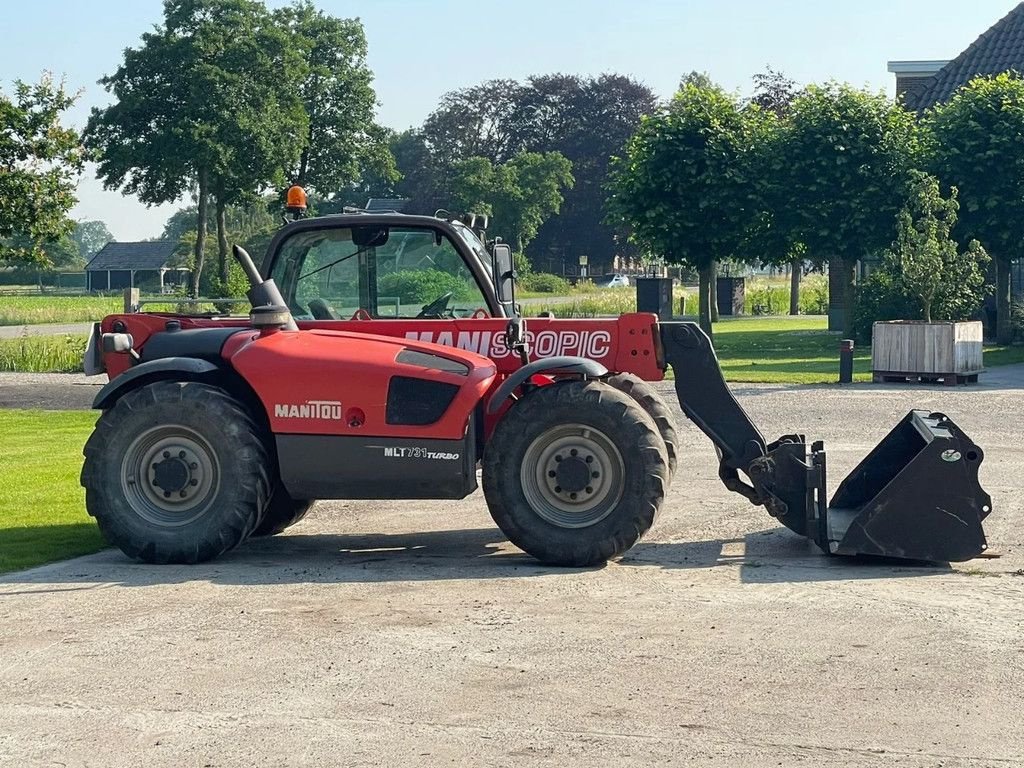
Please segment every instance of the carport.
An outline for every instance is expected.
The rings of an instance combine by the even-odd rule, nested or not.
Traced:
[[[172,273],[171,284],[178,284],[184,280],[189,270],[184,267],[167,266],[179,243],[163,240],[158,241],[124,242],[110,242],[99,251],[86,266],[87,286],[88,291],[105,291],[136,287],[140,279],[157,274],[160,293],[165,293],[168,286],[166,279],[167,273]]]

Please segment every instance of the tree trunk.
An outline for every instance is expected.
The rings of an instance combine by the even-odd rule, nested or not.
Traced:
[[[710,266],[711,271],[709,279],[709,289],[710,317],[712,322],[716,322],[720,321],[718,307],[717,283],[718,271],[718,263],[714,260]]]
[[[699,283],[698,287],[699,303],[699,324],[702,330],[711,338],[713,338],[711,306],[711,297],[712,293],[711,288],[714,279],[715,269],[713,264],[709,264],[699,270]]]
[[[1011,263],[1009,259],[999,257],[995,258],[996,270],[996,340],[998,344],[1008,344],[1012,342],[1013,331],[1011,321]]]
[[[209,196],[207,173],[205,168],[200,168],[198,176],[197,227],[196,232],[197,236],[194,248],[194,262],[191,283],[191,292],[194,299],[198,298],[200,293],[200,278],[204,266],[205,250],[205,241],[207,233],[208,200]]]
[[[850,262],[838,256],[829,257],[829,299],[828,330],[849,335],[852,331],[853,307],[853,291],[855,267],[856,262]]]
[[[226,296],[228,291],[229,269],[228,250],[228,242],[226,228],[226,204],[219,196],[216,200],[216,220],[218,247],[218,256],[219,274],[221,286],[221,292]]]
[[[791,282],[790,305],[789,314],[795,316],[800,314],[800,288],[802,272],[802,259],[794,259],[791,263]]]

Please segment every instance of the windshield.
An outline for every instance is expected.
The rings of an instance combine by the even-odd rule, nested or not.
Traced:
[[[294,315],[300,319],[349,319],[359,310],[374,318],[448,318],[487,314],[487,302],[474,276],[451,239],[439,230],[423,227],[368,227],[334,227],[295,233],[283,243],[274,264],[272,274]],[[483,248],[474,236],[477,248]]]

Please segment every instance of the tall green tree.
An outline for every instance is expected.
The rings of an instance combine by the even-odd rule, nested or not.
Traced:
[[[558,213],[563,200],[563,192],[573,186],[572,164],[558,153],[535,153],[521,152],[505,163],[496,165],[486,158],[478,157],[470,158],[457,164],[454,170],[455,185],[454,202],[462,210],[491,214],[489,232],[502,237],[513,245],[517,252],[522,253],[547,218]]]
[[[296,163],[289,168],[292,181],[310,189],[326,199],[357,183],[363,174],[371,174],[391,183],[398,179],[393,158],[388,149],[389,134],[375,123],[376,95],[372,85],[373,75],[367,63],[368,45],[360,20],[333,17],[320,11],[308,0],[299,1],[274,13],[277,21],[291,36],[295,47],[300,51],[306,66],[298,89],[308,120],[304,145]]]
[[[960,241],[976,238],[994,259],[996,268],[997,341],[1008,344],[1012,339],[1010,266],[1013,260],[1024,256],[1024,83],[1018,75],[1008,73],[990,77],[976,78],[956,92],[949,102],[936,106],[925,118],[925,154],[927,166],[945,183],[959,188],[960,218],[957,230]]]
[[[455,187],[454,165],[471,157],[483,157],[501,166],[522,152],[561,154],[571,162],[575,183],[564,195],[558,214],[548,217],[529,247],[532,254],[543,254],[575,264],[577,255],[587,254],[593,263],[609,262],[615,254],[630,250],[624,233],[606,220],[604,205],[609,161],[637,128],[641,116],[655,111],[658,99],[647,86],[623,75],[607,74],[592,78],[560,73],[530,77],[527,81],[494,80],[447,94],[420,130],[400,134],[392,146],[402,178],[396,188],[398,194],[411,199],[409,210],[427,212],[454,205],[453,196],[462,195]]]
[[[74,224],[67,214],[76,202],[75,190],[83,165],[83,153],[77,132],[60,124],[61,116],[74,102],[77,96],[67,93],[63,85],[45,74],[37,84],[15,81],[13,98],[0,91],[0,261],[47,265],[51,262],[44,245],[61,239],[72,231]]]
[[[749,144],[748,128],[735,101],[719,88],[685,84],[665,109],[642,119],[639,130],[628,143],[622,157],[613,159],[609,208],[630,228],[632,238],[647,252],[664,258],[668,263],[685,264],[698,270],[700,277],[699,294],[700,322],[706,333],[711,333],[711,281],[715,262],[735,254],[743,242],[752,219],[750,181],[744,171],[744,156]]]
[[[76,223],[71,237],[77,248],[81,259],[86,263],[91,258],[108,243],[115,239],[103,221],[92,220],[94,221],[81,221]]]
[[[850,332],[853,320],[852,309],[855,266],[858,260],[879,253],[893,241],[896,233],[896,216],[905,202],[913,164],[916,135],[914,115],[884,95],[867,92],[844,84],[832,84],[808,87],[793,100],[781,129],[771,171],[789,201],[772,212],[779,227],[795,241],[806,245],[811,255],[829,258],[829,330]]]
[[[306,131],[306,115],[296,90],[304,69],[301,55],[261,2],[254,0],[165,0],[163,24],[143,36],[140,47],[126,49],[121,67],[100,82],[116,97],[113,105],[92,112],[86,132],[87,142],[99,159],[99,174],[108,188],[120,188],[151,204],[175,201],[192,191],[196,194],[197,212],[191,291],[197,295],[204,266],[208,213],[212,197],[216,208],[215,220],[222,223],[225,206],[279,179],[283,169],[297,159]],[[221,275],[227,270],[226,243],[220,227]]]

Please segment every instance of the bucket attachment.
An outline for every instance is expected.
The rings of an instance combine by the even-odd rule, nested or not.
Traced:
[[[841,555],[868,555],[931,561],[963,561],[979,556],[987,546],[981,522],[991,511],[991,499],[978,482],[978,470],[984,452],[945,414],[916,410],[910,412],[840,485],[830,503],[823,524],[819,524],[818,543],[824,550]]]
[[[808,446],[803,435],[789,435],[769,444],[728,389],[709,339],[693,322],[660,323],[663,360],[674,369],[676,390],[683,412],[715,443],[720,459],[719,474],[726,487],[765,509],[785,526],[815,542],[825,552],[838,555],[862,555],[925,561],[966,561],[982,554],[987,546],[981,523],[992,509],[990,496],[979,486],[978,471],[984,452],[945,414],[912,410],[840,485],[830,504],[826,503],[826,454],[820,441]]]

